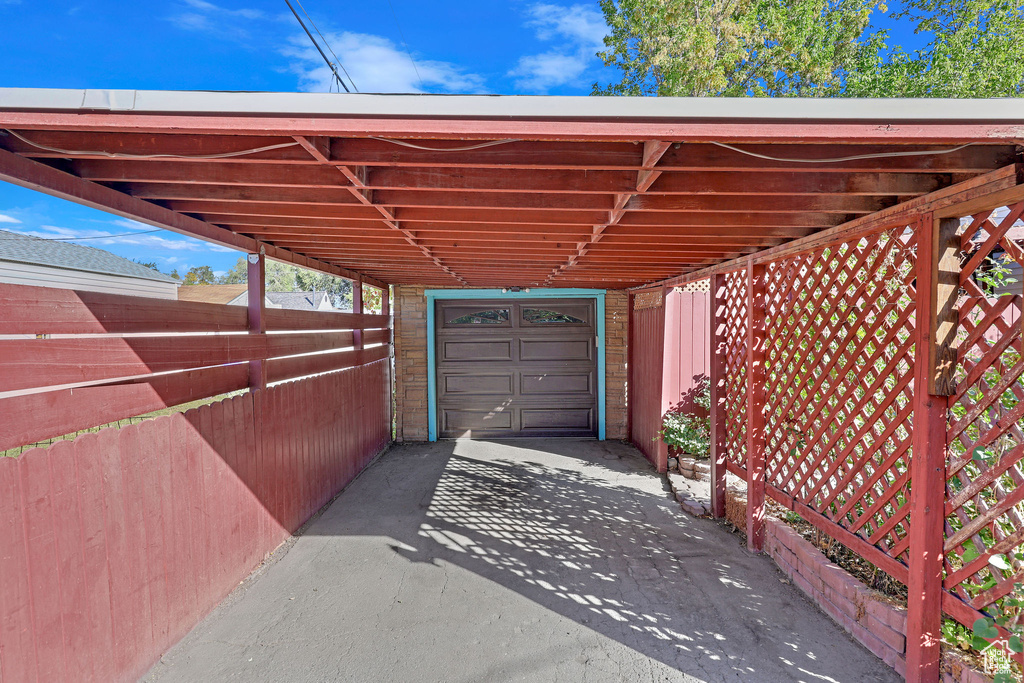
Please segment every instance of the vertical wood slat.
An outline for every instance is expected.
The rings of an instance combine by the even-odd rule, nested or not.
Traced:
[[[265,299],[266,295],[265,256],[261,254],[248,254],[247,259],[247,311],[248,329],[250,334],[260,334],[266,331]],[[266,366],[264,360],[254,360],[249,362],[249,369],[250,373],[249,386],[255,389],[261,389],[266,387]]]
[[[5,617],[0,621],[0,642],[4,644],[0,660],[0,673],[5,681],[38,680],[33,633],[31,594],[27,561],[25,530],[22,520],[23,513],[20,470],[22,463],[12,458],[0,458],[0,515],[6,522],[0,525],[0,576],[4,577],[0,598],[0,606]]]
[[[747,301],[748,305],[747,348],[747,424],[746,437],[747,465],[746,469],[747,487],[747,511],[746,528],[748,549],[753,552],[760,552],[764,546],[765,484],[765,421],[764,412],[765,360],[765,265],[754,265],[753,259],[749,259],[747,266]]]
[[[953,267],[947,262],[939,263],[950,227],[947,221],[935,221],[931,215],[924,215],[917,227],[918,239],[916,274],[915,374],[913,446],[911,464],[909,563],[907,635],[907,680],[923,683],[936,683],[940,677],[941,609],[943,562],[944,508],[946,479],[946,422],[947,398],[931,393],[930,388],[945,389],[943,382],[935,383],[936,375],[932,362],[943,357],[933,346],[936,341],[934,331],[940,323],[936,318],[953,310],[948,300],[957,294],[944,286],[939,267]]]
[[[391,436],[386,418],[386,359],[369,365],[295,382],[119,429],[111,428],[0,462],[0,512],[17,522],[0,526],[0,604],[2,608],[0,670],[3,681],[137,678],[281,541],[353,478]],[[275,492],[284,492],[281,479],[291,486],[289,496],[304,490],[304,500],[282,500],[286,507],[275,507]],[[289,459],[278,466],[273,432],[282,431]],[[282,422],[275,400],[303,419]]]
[[[664,298],[660,305],[637,309],[635,295],[633,295],[634,305],[630,306],[629,345],[632,354],[628,372],[629,376],[628,385],[636,389],[630,393],[629,409],[630,415],[630,440],[659,471],[667,470],[667,460],[663,445],[657,435],[662,423],[663,368],[666,320]]]
[[[715,518],[725,517],[727,472],[726,401],[726,295],[725,275],[717,274],[711,278],[708,324],[708,333],[710,353],[709,366],[711,402],[710,419],[710,456],[712,473],[711,492],[712,513]]]

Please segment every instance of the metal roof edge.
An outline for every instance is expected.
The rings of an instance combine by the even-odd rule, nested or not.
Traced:
[[[198,115],[219,114],[285,116],[543,119],[753,120],[864,121],[1024,121],[1024,98],[958,99],[745,98],[609,97],[579,96],[363,94],[75,89],[0,88],[0,110],[16,111],[101,112]]]

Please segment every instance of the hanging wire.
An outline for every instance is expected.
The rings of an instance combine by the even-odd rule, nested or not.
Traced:
[[[949,154],[971,146],[976,143],[969,143],[952,148],[940,150],[933,150],[894,152],[857,155],[844,157],[815,159],[805,159],[774,157],[747,150],[724,143],[711,141],[711,144],[753,157],[771,161],[798,163],[837,163],[858,160],[937,155]]]
[[[468,151],[517,142],[523,141],[519,139],[509,139],[489,141],[474,145],[455,148],[439,148],[420,145],[403,140],[385,138],[370,136],[370,139],[393,144],[414,149],[436,152],[451,152]]]
[[[219,159],[235,157],[286,148],[299,145],[298,142],[284,143],[249,149],[215,154],[203,155],[157,154],[135,154],[101,151],[79,150],[69,150],[46,145],[32,141],[16,131],[7,129],[7,133],[27,144],[39,149],[56,153],[71,155],[101,156],[109,158],[130,159],[151,159],[168,158],[191,159]]]

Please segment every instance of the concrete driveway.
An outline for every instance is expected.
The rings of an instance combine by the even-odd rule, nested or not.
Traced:
[[[541,440],[522,442],[450,442],[397,446],[375,463],[288,549],[236,591],[154,667],[145,679],[155,681],[807,681],[899,681],[894,672],[853,641],[782,578],[769,558],[747,554],[738,537],[712,521],[689,518],[670,499],[662,480],[632,447],[613,442]]]

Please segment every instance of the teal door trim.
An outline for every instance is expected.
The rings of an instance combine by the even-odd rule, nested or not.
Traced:
[[[598,375],[597,381],[598,401],[598,440],[606,440],[606,408],[605,385],[606,362],[605,349],[605,289],[594,289],[555,288],[557,289],[535,289],[530,291],[504,292],[500,289],[464,289],[426,290],[427,318],[428,403],[428,439],[432,442],[437,440],[436,364],[434,304],[436,300],[511,299],[581,298],[596,298],[597,317]]]

